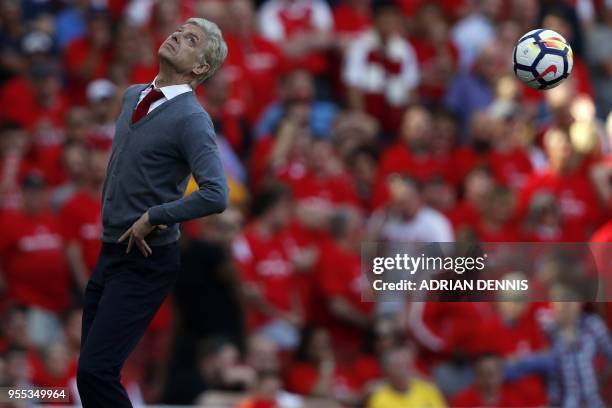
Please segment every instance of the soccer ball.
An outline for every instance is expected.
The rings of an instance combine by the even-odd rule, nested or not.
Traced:
[[[571,47],[561,35],[554,31],[546,29],[536,29],[524,34],[518,41],[513,52],[513,67],[515,75],[529,87],[542,90],[556,87],[568,77],[572,70],[573,64],[573,55]]]

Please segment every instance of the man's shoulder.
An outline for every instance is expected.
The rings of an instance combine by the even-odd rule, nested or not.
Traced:
[[[135,94],[137,94],[143,90],[149,85],[147,84],[132,84],[126,88],[123,94],[123,98],[124,100],[128,97],[132,96]]]

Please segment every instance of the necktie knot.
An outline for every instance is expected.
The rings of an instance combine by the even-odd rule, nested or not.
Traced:
[[[164,97],[163,93],[157,89],[152,88],[142,100],[138,104],[132,115],[132,124],[136,123],[141,119],[147,114],[152,103]]]

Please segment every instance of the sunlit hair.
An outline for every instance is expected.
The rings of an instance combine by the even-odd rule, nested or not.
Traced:
[[[200,27],[206,36],[202,59],[202,63],[208,64],[210,68],[207,72],[195,78],[190,84],[194,88],[213,75],[223,63],[228,53],[228,49],[221,32],[218,26],[214,23],[203,18],[189,18],[186,22],[186,24],[191,24]]]

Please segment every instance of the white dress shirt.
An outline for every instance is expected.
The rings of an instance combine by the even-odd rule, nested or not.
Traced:
[[[149,108],[147,114],[154,110],[156,108],[160,106],[165,102],[174,98],[175,97],[184,93],[192,91],[192,87],[187,84],[171,85],[159,88],[156,85],[157,76],[150,86],[149,86],[142,91],[139,97],[139,104],[145,96],[150,92],[153,87],[163,93],[164,97],[152,103]]]

